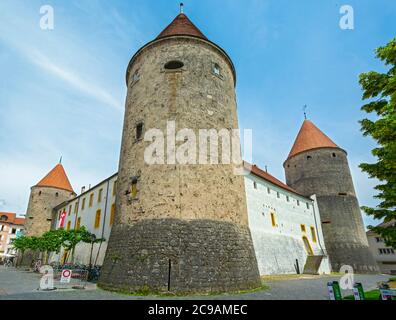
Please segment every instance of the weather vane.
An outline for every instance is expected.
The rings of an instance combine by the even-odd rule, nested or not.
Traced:
[[[307,119],[307,112],[306,114],[307,105],[304,105],[303,108],[304,114],[304,118]]]

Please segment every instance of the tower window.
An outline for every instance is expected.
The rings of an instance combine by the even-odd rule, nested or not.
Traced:
[[[132,76],[132,83],[134,83],[140,80],[139,70],[136,70]]]
[[[137,187],[138,179],[137,177],[133,177],[132,179],[131,188],[131,195],[133,199],[135,199],[137,195],[138,191]]]
[[[172,61],[167,62],[164,66],[165,69],[170,70],[174,70],[181,69],[184,65],[184,63],[180,61],[176,60],[172,60]]]
[[[336,154],[334,153],[331,154],[333,155],[331,156],[336,157]]]
[[[312,157],[311,156],[307,156],[307,160],[312,159]]]
[[[136,140],[141,140],[143,136],[143,132],[144,126],[143,122],[141,122],[136,125]]]
[[[221,70],[221,68],[219,64],[217,63],[213,63],[212,66],[212,70],[213,74],[219,77],[222,77]]]
[[[58,191],[57,193],[56,191],[55,196],[58,197],[59,195]]]

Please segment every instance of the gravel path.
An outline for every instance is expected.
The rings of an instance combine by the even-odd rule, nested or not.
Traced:
[[[39,286],[40,278],[39,274],[18,270],[11,268],[6,269],[0,265],[0,300],[67,300],[71,299],[78,300],[132,300],[155,299],[208,299],[212,300],[222,299],[226,300],[241,299],[268,300],[328,300],[328,297],[326,285],[328,281],[339,280],[341,276],[305,276],[295,279],[270,280],[265,282],[269,289],[250,293],[234,295],[224,295],[201,297],[203,296],[196,296],[169,298],[150,296],[141,297],[124,295],[105,291],[97,288],[91,284],[84,290],[60,290],[45,292],[36,290]],[[362,283],[365,290],[375,289],[378,282],[387,280],[390,277],[386,275],[355,275],[355,281]],[[343,291],[343,296],[352,294],[351,290]]]

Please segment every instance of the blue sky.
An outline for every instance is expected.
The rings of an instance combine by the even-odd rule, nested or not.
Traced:
[[[131,57],[137,49],[158,35],[177,14],[179,1],[161,0],[110,1],[102,0],[79,0],[74,1],[0,0],[0,210],[25,213],[31,186],[38,182],[63,156],[63,163],[76,192],[83,186],[93,185],[117,171],[126,90],[125,83],[125,70]],[[370,151],[374,146],[373,140],[361,136],[358,122],[364,115],[360,110],[362,94],[357,80],[359,73],[371,70],[385,71],[384,66],[374,58],[374,49],[385,44],[396,35],[396,2],[392,0],[352,0],[344,1],[322,0],[250,0],[198,1],[186,0],[185,12],[207,37],[225,49],[234,61],[237,71],[237,92],[240,127],[253,129],[253,161],[260,166],[268,166],[270,173],[284,180],[283,164],[303,120],[302,106],[308,104],[308,117],[340,146],[348,151],[350,166],[361,205],[376,205],[373,187],[377,184],[358,169],[359,162],[373,161]],[[54,8],[55,28],[50,31],[42,31],[39,26],[41,6],[48,4]],[[355,23],[354,30],[340,30],[340,7],[345,4],[354,7]],[[365,223],[372,223],[371,219],[365,217]]]

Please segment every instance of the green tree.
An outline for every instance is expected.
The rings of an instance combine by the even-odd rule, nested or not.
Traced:
[[[75,247],[76,247],[78,243],[82,242],[87,243],[92,243],[93,236],[84,226],[78,229],[66,231],[65,236],[64,234],[63,242],[62,246],[64,247],[66,251],[72,254],[72,262],[74,262],[74,257]],[[95,242],[99,241],[103,241],[103,239],[96,239]],[[68,258],[67,256],[66,260],[66,262]]]
[[[21,257],[19,263],[20,264],[22,264],[25,251],[29,249],[30,242],[28,237],[24,236],[22,236],[12,240],[12,244],[15,249],[21,252]]]
[[[371,119],[364,119],[360,121],[362,131],[365,136],[371,136],[377,143],[377,147],[372,150],[372,154],[376,157],[377,163],[361,163],[360,168],[368,174],[370,178],[376,178],[381,182],[375,188],[378,192],[375,198],[382,200],[376,208],[362,207],[365,212],[377,219],[382,219],[385,223],[377,227],[369,226],[369,228],[384,238],[386,245],[396,248],[396,205],[396,37],[387,44],[387,45],[376,50],[376,57],[389,66],[389,70],[385,73],[381,73],[373,71],[361,74],[359,82],[363,90],[363,100],[369,99],[370,101],[362,107],[362,110],[371,115]]]

